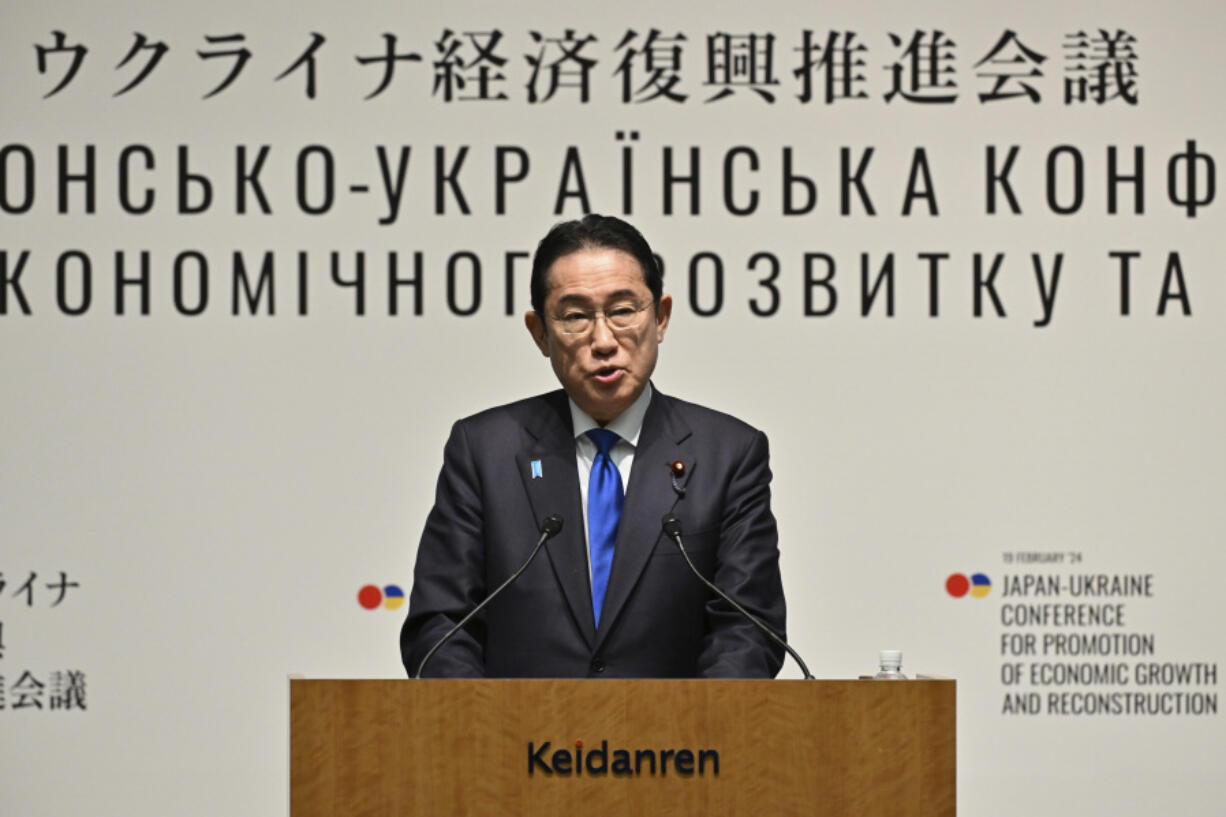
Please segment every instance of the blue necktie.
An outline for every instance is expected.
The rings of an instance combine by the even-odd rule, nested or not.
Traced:
[[[588,526],[592,581],[592,595],[594,618],[597,628],[607,588],[624,496],[620,473],[608,454],[620,438],[615,432],[604,429],[592,429],[586,433],[595,444],[598,450],[591,469],[588,491]]]

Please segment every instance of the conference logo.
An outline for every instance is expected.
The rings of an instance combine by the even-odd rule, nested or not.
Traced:
[[[983,598],[989,595],[992,586],[990,578],[984,573],[974,573],[969,576],[961,573],[953,573],[945,581],[946,592],[953,598],[961,598],[969,594],[972,598]]]
[[[404,600],[404,592],[398,585],[392,584],[386,585],[381,589],[375,585],[367,584],[358,591],[357,598],[359,605],[368,610],[373,610],[381,606],[388,610],[396,610],[403,606]]]

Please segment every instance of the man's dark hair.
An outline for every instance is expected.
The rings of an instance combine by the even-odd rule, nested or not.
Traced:
[[[612,249],[627,253],[637,261],[643,273],[646,284],[652,294],[654,303],[658,307],[663,290],[662,273],[646,240],[635,227],[616,217],[589,214],[578,220],[567,221],[555,225],[539,243],[534,256],[530,283],[532,307],[537,314],[543,316],[548,286],[547,273],[552,264],[560,258],[582,250],[595,249]]]

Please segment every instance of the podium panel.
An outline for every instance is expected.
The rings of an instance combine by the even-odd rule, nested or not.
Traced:
[[[839,815],[951,817],[955,814],[955,681],[476,680],[290,680],[291,721],[291,817],[563,815]]]

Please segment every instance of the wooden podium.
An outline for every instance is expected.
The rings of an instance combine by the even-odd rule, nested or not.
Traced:
[[[291,679],[291,817],[493,817],[497,815],[627,815],[634,817],[705,815],[800,815],[952,817],[955,813],[955,681],[437,680],[356,681]]]

